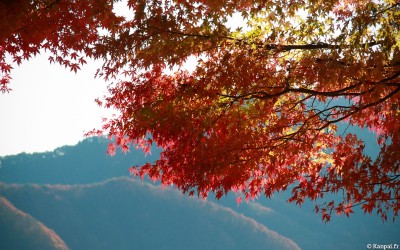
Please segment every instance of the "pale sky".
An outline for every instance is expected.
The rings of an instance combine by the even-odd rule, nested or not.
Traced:
[[[13,154],[51,151],[58,147],[65,145],[73,145],[84,139],[84,133],[93,129],[101,127],[103,117],[109,117],[111,112],[97,106],[94,100],[107,94],[107,83],[100,79],[94,79],[95,70],[100,67],[101,63],[87,60],[88,64],[75,74],[56,64],[49,65],[48,55],[40,55],[18,66],[13,65],[11,87],[13,91],[7,94],[0,94],[0,156]],[[130,16],[131,12],[126,6],[126,0],[114,4],[114,9],[119,15]]]
[[[0,95],[0,156],[25,152],[27,153],[49,151],[66,144],[71,145],[75,144],[84,138],[84,133],[94,128],[100,128],[102,118],[111,112],[98,107],[94,100],[106,94],[107,83],[100,79],[94,79],[95,71],[101,64],[88,61],[88,65],[86,65],[76,74],[58,65],[49,64],[47,55],[40,55],[24,63],[12,71],[11,92]]]

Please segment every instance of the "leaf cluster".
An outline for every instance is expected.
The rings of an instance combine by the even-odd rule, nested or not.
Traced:
[[[132,17],[120,17],[114,14],[111,0],[93,1],[59,1],[40,2],[37,6],[26,5],[21,24],[1,34],[0,52],[3,89],[7,89],[11,67],[5,60],[5,54],[9,53],[17,64],[45,48],[53,53],[51,60],[77,71],[87,57],[104,60],[104,64],[97,75],[107,80],[115,79],[103,101],[105,107],[118,110],[119,115],[105,122],[99,133],[105,132],[117,141],[108,148],[111,155],[119,145],[125,152],[132,144],[147,151],[153,143],[163,148],[160,160],[155,163],[131,168],[133,174],[161,181],[163,185],[174,185],[184,192],[206,198],[211,191],[219,198],[231,191],[241,194],[248,200],[264,195],[270,197],[276,192],[291,190],[292,195],[289,201],[300,205],[307,199],[318,202],[315,210],[328,222],[334,213],[350,216],[355,206],[360,206],[367,214],[376,211],[384,220],[391,211],[396,218],[399,209],[400,155],[399,103],[400,99],[400,4],[392,0],[380,1],[332,0],[328,1],[306,0],[276,1],[239,0],[223,1],[152,0],[126,1]],[[364,142],[354,134],[337,132],[340,124],[368,129],[375,133],[380,152],[375,160],[366,154]],[[235,31],[230,28],[227,20],[235,14],[240,14],[244,24]],[[191,71],[185,68],[189,59],[197,61]],[[327,201],[326,194],[335,194],[338,199]]]

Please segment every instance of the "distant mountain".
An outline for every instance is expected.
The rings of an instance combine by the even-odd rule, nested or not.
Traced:
[[[103,195],[111,193],[121,199],[132,200],[132,203],[128,203],[115,210],[125,212],[123,213],[118,212],[111,214],[106,213],[108,220],[126,225],[118,216],[131,216],[130,212],[126,213],[130,209],[134,210],[138,203],[147,202],[166,209],[166,211],[177,210],[177,214],[184,213],[181,202],[185,203],[187,198],[179,196],[180,198],[162,205],[158,203],[160,197],[150,194],[134,198],[126,189],[134,189],[137,194],[140,190],[139,186],[124,185],[125,189],[121,191],[121,185],[115,190],[107,190],[113,188],[113,184],[91,184],[101,182],[114,177],[129,176],[128,168],[133,165],[139,165],[147,161],[155,161],[159,155],[159,150],[154,147],[152,155],[145,156],[140,151],[133,151],[127,154],[118,153],[115,157],[106,156],[106,151],[108,140],[101,138],[89,138],[74,146],[65,146],[51,152],[10,156],[0,158],[0,181],[5,183],[36,184],[42,185],[22,185],[24,191],[48,188],[42,184],[53,184],[49,190],[55,190],[55,184],[67,184],[59,187],[66,188],[73,184],[88,184],[92,188],[87,189],[86,186],[70,186],[79,194],[77,190],[101,190],[92,187],[100,185]],[[314,214],[312,204],[306,203],[301,207],[286,203],[288,193],[275,194],[272,199],[261,198],[255,202],[243,203],[238,207],[235,201],[235,195],[230,195],[217,202],[210,197],[208,201],[214,201],[220,209],[229,209],[234,212],[270,229],[294,241],[303,249],[365,249],[368,244],[399,243],[400,227],[398,219],[393,224],[391,221],[384,223],[375,214],[365,215],[360,209],[349,218],[344,216],[334,217],[331,222],[324,224],[318,214]],[[35,195],[18,200],[17,193],[6,197],[19,209],[30,214],[36,219],[44,223],[50,228],[54,229],[70,247],[71,237],[67,239],[53,225],[43,218],[30,213],[30,209],[25,210],[26,207],[34,206]],[[95,210],[105,206],[105,202],[99,194],[94,191],[93,205]],[[75,213],[81,209],[77,202],[73,207],[66,203],[64,214]],[[151,225],[158,225],[160,218],[149,215],[147,222]],[[153,234],[149,225],[141,224],[146,226],[141,229],[156,238],[163,237]],[[172,214],[164,217],[171,220],[181,220],[182,218]],[[116,229],[115,234],[131,239],[131,236],[127,236]],[[85,228],[85,224],[77,220],[76,227]],[[198,231],[198,238],[204,239],[203,231]],[[375,138],[370,134],[366,134],[371,141]],[[147,183],[142,183],[144,189],[149,187]],[[373,145],[369,144],[369,150],[373,151]],[[77,242],[80,235],[75,235]],[[169,199],[167,194],[163,199]],[[158,218],[153,221],[149,218]],[[139,184],[141,180],[135,179]],[[88,194],[85,199],[90,199]],[[204,213],[209,210],[199,211]],[[83,233],[86,237],[90,237]]]
[[[149,249],[194,250],[213,249],[217,250],[248,249],[300,249],[295,242],[269,229],[255,220],[238,213],[229,208],[210,202],[204,202],[195,198],[188,198],[173,190],[138,181],[133,181],[128,178],[119,178],[96,184],[76,185],[1,184],[0,185],[0,195],[12,202],[15,206],[54,230],[66,243],[72,249]]]
[[[10,156],[0,157],[0,181],[11,183],[61,184],[83,184],[99,182],[110,178],[122,176],[129,176],[128,170],[131,166],[144,164],[146,162],[154,162],[159,156],[160,150],[154,146],[151,154],[145,155],[142,151],[134,150],[125,154],[119,152],[113,157],[106,154],[108,140],[101,137],[93,137],[82,141],[74,146],[63,146],[51,152],[28,154],[24,153]]]
[[[62,239],[52,230],[47,227],[42,223],[33,218],[29,215],[23,212],[18,209],[6,199],[4,197],[0,197],[0,249],[15,250],[29,249],[30,250],[66,250],[68,248]]]
[[[390,220],[384,223],[376,214],[366,215],[359,209],[355,208],[355,213],[348,218],[345,216],[334,216],[329,223],[322,222],[320,215],[313,213],[313,205],[306,201],[301,207],[287,203],[288,194],[282,193],[276,194],[270,199],[261,197],[257,200],[242,204],[238,206],[232,197],[223,198],[218,204],[234,209],[236,212],[241,213],[265,225],[269,228],[293,240],[303,249],[307,249],[311,250],[318,249],[331,250],[342,249],[366,249],[367,244],[392,244],[390,242],[398,244],[400,237],[400,225],[398,217],[394,223]]]

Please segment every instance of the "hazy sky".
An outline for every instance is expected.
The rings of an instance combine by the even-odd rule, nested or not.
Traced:
[[[90,61],[76,74],[58,65],[50,65],[47,59],[48,55],[41,55],[24,63],[12,71],[11,93],[0,94],[0,156],[25,152],[49,151],[66,144],[74,144],[83,139],[84,132],[101,126],[101,119],[106,115],[105,111],[96,105],[94,99],[106,93],[106,83],[100,79],[94,79],[94,73],[99,65]]]

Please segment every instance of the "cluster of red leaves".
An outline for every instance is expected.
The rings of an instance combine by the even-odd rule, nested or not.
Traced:
[[[27,60],[44,50],[48,51],[53,55],[49,57],[50,63],[58,63],[75,72],[80,69],[80,66],[86,63],[85,57],[94,57],[95,45],[100,38],[99,29],[112,32],[114,26],[124,19],[118,17],[112,12],[113,0],[107,0],[70,1],[64,0],[37,0],[33,1],[25,0],[0,2],[0,91],[4,92],[9,90],[10,72],[12,68],[11,63],[19,65],[23,60]]]
[[[366,124],[366,120],[382,123],[389,132],[381,134],[381,152],[374,162],[363,153],[364,145],[355,135],[349,134],[342,136],[337,134],[334,123],[328,119],[339,120],[345,117],[358,106],[353,106],[337,111],[320,103],[320,110],[339,113],[323,118],[317,106],[310,106],[310,101],[305,101],[306,97],[289,91],[284,94],[275,95],[285,90],[279,83],[274,66],[257,68],[256,64],[243,54],[237,54],[236,61],[221,65],[224,55],[218,60],[210,60],[197,68],[198,72],[180,72],[171,76],[155,70],[140,75],[132,81],[122,82],[111,90],[112,97],[106,101],[122,112],[118,119],[109,121],[104,128],[117,138],[116,144],[126,148],[126,143],[138,144],[136,140],[141,139],[140,145],[148,150],[154,142],[164,150],[156,163],[132,168],[132,173],[142,177],[147,175],[153,180],[160,180],[163,185],[173,185],[192,196],[196,192],[202,197],[206,197],[211,190],[218,199],[230,191],[241,192],[247,200],[263,195],[269,197],[276,192],[292,189],[292,196],[289,201],[301,205],[306,198],[313,200],[323,199],[326,194],[342,194],[343,201],[318,204],[316,211],[321,212],[324,220],[328,221],[333,213],[350,215],[353,206],[361,205],[365,212],[370,213],[374,208],[386,220],[388,211],[398,212],[399,158],[399,126],[395,121],[399,118],[398,109],[384,115],[375,115],[374,108],[392,104],[387,102],[359,112],[350,122],[355,125]],[[232,87],[232,83],[244,80],[259,83],[252,87],[248,85]],[[263,86],[257,78],[259,74],[272,80]],[[390,100],[398,102],[399,95]],[[250,64],[255,71],[247,70]],[[317,97],[310,97],[316,103]],[[229,95],[218,92],[228,91]],[[388,89],[388,95],[394,89]],[[241,97],[239,93],[248,93]],[[151,133],[151,139],[145,139]],[[370,102],[378,101],[371,98]],[[195,77],[201,72],[201,77]],[[364,125],[371,129],[375,127]]]
[[[269,197],[276,192],[291,190],[292,195],[289,201],[300,205],[307,199],[319,202],[316,209],[327,222],[334,213],[350,216],[355,206],[361,206],[366,213],[376,211],[384,220],[391,211],[396,218],[399,209],[400,159],[400,126],[398,122],[400,115],[400,69],[399,36],[400,4],[389,1],[316,1],[312,0],[274,1],[240,0],[224,1],[152,0],[126,1],[134,17],[130,18],[117,17],[112,13],[112,0],[94,1],[37,1],[37,6],[26,0],[27,10],[13,29],[0,36],[0,65],[3,89],[8,86],[10,66],[5,60],[5,54],[9,53],[17,64],[45,48],[54,54],[49,61],[60,63],[75,72],[85,61],[84,56],[105,60],[97,76],[118,81],[110,85],[109,94],[98,104],[118,110],[119,115],[105,122],[102,130],[90,134],[106,133],[116,141],[110,144],[108,154],[114,154],[117,146],[126,152],[132,144],[148,152],[153,144],[164,148],[157,163],[134,167],[130,170],[135,175],[161,181],[163,185],[173,185],[189,195],[197,194],[204,198],[212,191],[218,199],[230,191],[238,192],[238,202],[242,200],[240,193],[248,200],[264,195]],[[375,131],[380,148],[377,159],[365,155],[363,141],[353,134],[337,132],[337,124],[341,122]],[[242,30],[233,31],[226,25],[227,17],[236,12],[249,21]],[[191,57],[198,59],[194,71],[184,70],[185,61]],[[334,201],[329,201],[326,194],[335,194]]]

